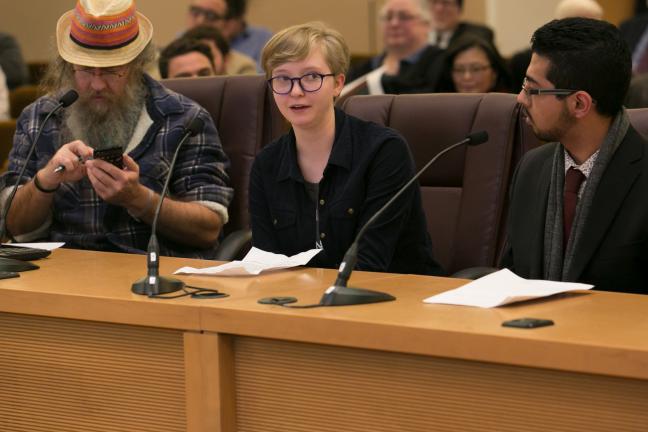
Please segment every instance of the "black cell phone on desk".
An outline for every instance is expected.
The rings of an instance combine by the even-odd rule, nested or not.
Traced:
[[[94,150],[93,157],[95,159],[100,159],[108,162],[117,167],[121,169],[123,168],[123,151],[121,147],[113,147],[113,148]]]
[[[0,271],[0,279],[5,279],[19,277],[19,275],[17,272],[5,271]]]

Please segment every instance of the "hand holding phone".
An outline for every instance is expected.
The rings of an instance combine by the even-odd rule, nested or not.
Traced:
[[[106,161],[110,163],[118,168],[123,169],[123,152],[121,147],[115,147],[107,149],[94,150],[93,159],[100,159]]]

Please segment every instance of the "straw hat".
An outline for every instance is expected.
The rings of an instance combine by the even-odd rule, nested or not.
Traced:
[[[75,9],[69,11],[62,15],[57,24],[57,44],[59,53],[64,60],[74,64],[90,67],[111,67],[127,64],[140,54],[152,39],[153,27],[150,21],[143,15],[136,11],[134,0],[78,0]]]

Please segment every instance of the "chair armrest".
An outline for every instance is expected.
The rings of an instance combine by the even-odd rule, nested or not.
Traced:
[[[451,275],[451,277],[456,278],[469,279],[474,280],[482,277],[494,272],[499,271],[499,268],[489,267],[473,267],[460,270]]]
[[[243,229],[241,230],[233,231],[225,237],[216,250],[215,259],[221,261],[231,261],[242,258],[242,255],[248,250],[251,245],[252,233],[250,229]]]

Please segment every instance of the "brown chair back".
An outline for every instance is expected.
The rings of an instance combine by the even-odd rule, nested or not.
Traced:
[[[14,119],[0,121],[0,172],[4,172],[7,166],[8,156],[13,144],[13,137],[15,132],[16,126],[16,120]]]
[[[467,267],[495,266],[503,233],[504,208],[510,176],[514,144],[519,118],[519,108],[513,94],[486,94],[444,94],[356,96],[345,101],[342,108],[349,114],[394,128],[402,134],[409,144],[417,167],[420,168],[441,150],[462,139],[469,133],[484,130],[489,133],[489,141],[476,147],[460,147],[447,154],[420,177],[423,204],[434,248],[435,257],[450,273]]]
[[[44,94],[37,85],[24,85],[15,89],[10,92],[10,116],[13,118],[18,118],[22,111],[29,105]]]
[[[199,78],[162,80],[162,82],[167,88],[184,95],[197,102],[210,113],[219,133],[223,148],[231,162],[229,173],[231,184],[234,189],[234,197],[229,209],[230,222],[225,226],[225,233],[249,227],[248,200],[249,176],[254,157],[262,147],[287,131],[284,121],[275,104],[263,75],[253,76],[223,76]]]

